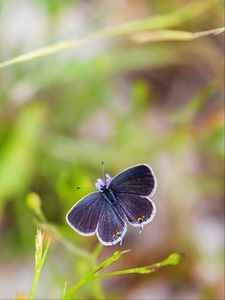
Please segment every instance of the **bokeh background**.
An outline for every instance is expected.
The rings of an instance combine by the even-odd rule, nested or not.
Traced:
[[[104,247],[98,258],[99,263],[117,250],[128,249],[133,250],[108,269],[115,270],[150,264],[160,260],[173,251],[184,253],[183,261],[177,267],[168,267],[150,275],[132,275],[108,278],[101,281],[106,298],[121,299],[224,299],[224,72],[224,35],[209,36],[190,41],[140,42],[131,34],[114,38],[102,39],[74,49],[66,50],[56,54],[0,69],[0,299],[10,299],[28,296],[33,278],[36,225],[33,212],[27,203],[27,195],[33,191],[41,197],[43,214],[54,229],[47,228],[46,234],[51,236],[51,245],[37,288],[36,298],[58,298],[65,280],[72,284],[90,270],[88,262],[71,250],[67,243],[78,246],[86,251],[93,251],[97,243],[96,237],[80,237],[65,223],[65,215],[72,205],[88,192],[76,191],[75,186],[93,189],[95,180],[101,176],[101,161],[105,160],[105,169],[112,176],[131,165],[144,162],[152,167],[158,180],[158,188],[154,196],[157,212],[155,219],[139,234],[137,229],[130,227],[122,246]],[[224,26],[223,1],[151,0],[66,1],[54,0],[1,0],[0,5],[0,62],[40,47],[69,39],[80,38],[100,29],[140,19],[160,16],[159,25],[169,18],[173,23],[164,29],[173,29],[197,32]],[[78,298],[97,298],[94,285],[90,284],[79,290]]]

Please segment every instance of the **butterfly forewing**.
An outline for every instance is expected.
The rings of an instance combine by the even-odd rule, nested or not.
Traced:
[[[99,219],[97,227],[97,235],[100,241],[105,245],[113,245],[121,241],[126,232],[126,224],[121,218],[112,205],[111,206],[108,202],[104,202]]]
[[[130,168],[120,173],[115,177],[114,177],[109,186],[109,187],[113,192],[120,193],[125,193],[134,194],[142,196],[148,196],[153,194],[155,190],[156,186],[156,180],[153,172],[150,168],[149,166],[142,164]]]
[[[150,199],[145,197],[132,194],[123,193],[117,194],[116,195],[118,202],[123,209],[129,222],[133,225],[136,226],[144,225],[152,220],[155,214],[156,209],[154,204]]]
[[[102,194],[99,192],[95,192],[89,194],[76,203],[71,209],[68,213],[66,219],[70,226],[81,234],[86,235],[93,235],[95,232],[103,204],[104,199],[103,198]]]

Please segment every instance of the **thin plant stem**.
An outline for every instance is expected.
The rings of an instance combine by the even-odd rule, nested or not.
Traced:
[[[115,276],[127,274],[149,274],[157,270],[158,269],[154,268],[150,270],[145,272],[138,272],[138,270],[133,269],[129,269],[117,271],[112,272],[98,275],[93,276],[93,279],[98,279],[110,277]]]
[[[80,247],[76,245],[71,243],[63,237],[60,231],[53,225],[47,222],[45,223],[41,223],[37,222],[38,226],[44,230],[46,231],[48,230],[52,232],[57,240],[61,242],[68,250],[72,252],[78,256],[83,257],[81,258],[91,260],[92,258],[92,254]]]
[[[69,289],[65,295],[66,300],[67,299],[72,297],[76,291],[90,280],[91,280],[94,275],[104,268],[120,259],[121,256],[129,252],[131,250],[125,250],[121,252],[117,251],[109,258],[102,262],[99,266],[95,267],[94,268],[93,270],[84,277],[80,279],[81,280],[74,285],[74,286]],[[103,295],[103,292],[102,293]]]
[[[176,253],[171,253],[168,257],[161,261],[157,263],[153,264],[149,266],[140,267],[123,270],[107,273],[99,275],[96,275],[97,272],[111,264],[116,261],[124,254],[128,252],[130,250],[126,250],[122,252],[115,252],[112,257],[108,258],[91,272],[84,277],[71,288],[68,291],[65,295],[65,299],[70,299],[79,288],[86,284],[89,280],[93,280],[98,279],[114,276],[128,274],[149,274],[156,271],[158,269],[162,267],[169,266],[177,265],[180,261],[182,257],[182,254]]]
[[[93,285],[94,289],[93,290],[95,294],[96,299],[105,299],[105,297],[104,292],[102,288],[101,283],[99,280],[95,280],[94,282],[93,280]],[[103,245],[100,243],[98,243],[94,250],[92,254],[93,256],[93,268],[96,268],[97,266],[97,259],[99,255],[103,248]]]
[[[98,257],[101,252],[103,248],[103,245],[100,243],[99,242],[93,252],[93,255],[96,259]]]
[[[65,299],[65,297],[67,286],[67,281],[65,281],[61,295],[60,299],[63,300]]]
[[[36,290],[36,289],[40,274],[42,268],[48,251],[50,243],[50,240],[48,240],[47,245],[44,251],[44,253],[41,259],[41,261],[38,261],[36,264],[35,268],[34,277],[32,285],[31,291],[29,295],[29,299],[32,300],[34,297]]]

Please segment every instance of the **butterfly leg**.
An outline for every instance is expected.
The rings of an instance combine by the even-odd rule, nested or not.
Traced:
[[[143,230],[144,225],[142,224],[144,223],[140,223],[140,227],[139,234],[141,234]]]

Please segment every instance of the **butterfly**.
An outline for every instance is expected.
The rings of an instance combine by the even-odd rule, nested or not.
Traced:
[[[154,217],[156,210],[155,205],[150,198],[155,192],[157,185],[156,178],[151,168],[146,164],[140,164],[131,167],[119,173],[113,179],[109,174],[105,174],[105,181],[101,179],[98,179],[95,185],[99,192],[93,192],[87,195],[80,200],[71,208],[66,217],[68,224],[81,235],[90,236],[96,234],[100,242],[104,245],[109,246],[121,243],[127,231],[127,223],[138,227],[142,230],[144,225],[150,222]]]

